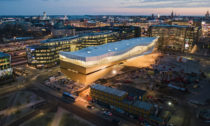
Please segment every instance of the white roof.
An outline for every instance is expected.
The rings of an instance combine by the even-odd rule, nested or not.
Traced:
[[[138,37],[140,38],[135,38],[127,40],[117,41],[119,42],[114,42],[102,45],[89,47],[82,49],[78,51],[72,52],[60,52],[60,54],[68,58],[73,59],[78,59],[84,61],[88,61],[87,59],[90,57],[98,57],[100,56],[102,58],[112,56],[119,55],[137,46],[146,46],[150,44],[156,40],[158,39],[155,37]]]

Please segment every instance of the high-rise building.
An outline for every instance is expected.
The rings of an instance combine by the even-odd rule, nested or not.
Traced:
[[[159,36],[158,48],[163,51],[164,49],[165,51],[167,50],[183,52],[187,52],[191,50],[195,42],[197,42],[199,38],[200,28],[196,27],[187,26],[171,25],[154,25],[150,27],[149,30],[150,37],[157,37]]]
[[[208,10],[205,16],[206,19],[210,19],[210,15]]]
[[[171,14],[171,18],[174,18],[174,12],[172,10]]]

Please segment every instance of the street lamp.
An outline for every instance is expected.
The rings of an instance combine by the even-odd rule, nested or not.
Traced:
[[[118,71],[114,70],[113,69],[112,74],[116,75],[114,74],[117,74],[117,72]]]
[[[170,106],[172,106],[172,102],[169,101],[168,104]]]

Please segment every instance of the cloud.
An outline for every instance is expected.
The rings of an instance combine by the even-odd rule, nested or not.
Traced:
[[[9,14],[13,15],[18,14],[23,15],[21,14],[29,15],[42,14],[43,11],[45,11],[49,14],[76,14],[74,15],[81,14],[107,14],[105,13],[112,14],[140,14],[138,13],[144,14],[148,14],[157,12],[157,8],[160,14],[164,13],[164,14],[168,13],[171,8],[172,8],[181,14],[188,14],[197,15],[197,14],[201,15],[207,12],[205,11],[210,9],[210,0],[0,0],[0,15],[4,15]]]
[[[126,8],[199,8],[210,7],[210,0],[124,0],[125,1],[121,2],[121,5]]]
[[[21,1],[23,0],[0,0],[1,3],[1,1],[12,2]],[[40,0],[43,1],[50,1],[48,0]],[[59,0],[55,0],[53,1],[57,1]]]
[[[0,2],[3,1],[10,2],[19,1],[23,1],[21,0],[0,0]]]

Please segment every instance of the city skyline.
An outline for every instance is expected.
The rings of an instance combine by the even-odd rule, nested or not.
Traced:
[[[0,0],[0,126],[114,126],[209,126],[210,118],[210,8],[210,0]]]
[[[92,1],[84,0],[73,0],[69,1],[65,0],[0,0],[0,15],[42,15],[42,12],[45,11],[50,15],[107,15],[152,15],[150,14],[170,15],[172,10],[178,15],[184,15],[203,16],[210,8],[210,1],[206,0],[201,0],[203,1],[197,0],[105,0],[107,1],[99,0],[90,0]]]

